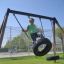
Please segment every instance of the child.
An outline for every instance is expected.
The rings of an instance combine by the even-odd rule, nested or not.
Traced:
[[[38,34],[38,30],[35,24],[34,25],[34,20],[35,19],[31,18],[29,20],[30,25],[28,25],[26,30],[23,29],[24,32],[27,32],[28,31],[31,36],[32,40],[33,40],[33,44],[35,44],[36,39],[38,36],[37,32]]]

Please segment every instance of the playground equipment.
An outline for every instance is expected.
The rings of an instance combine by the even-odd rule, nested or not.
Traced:
[[[19,22],[16,16],[15,15],[15,14],[24,15],[30,17],[31,16],[32,17],[36,17],[40,19],[40,23],[42,18],[50,20],[51,23],[52,21],[52,25],[53,35],[53,43],[56,44],[55,39],[55,24],[57,24],[64,34],[64,31],[60,25],[59,24],[56,18],[54,17],[49,17],[35,14],[23,12],[12,10],[8,8],[6,13],[4,17],[4,19],[0,28],[0,49],[1,47],[1,46],[3,39],[4,34],[7,22],[7,20],[9,16],[10,13],[12,13],[17,21],[21,28],[23,29],[23,28]],[[37,42],[37,44],[35,44],[33,50],[35,55],[40,56],[42,56],[48,53],[50,50],[52,46],[51,42],[50,41],[50,40],[45,37],[44,36],[43,34],[43,38],[39,39]],[[46,48],[45,46],[44,50],[40,51],[39,52],[38,47],[42,44],[46,44]],[[54,45],[54,56],[56,56],[56,52],[55,49],[56,47]],[[29,38],[27,34],[25,33],[28,38]],[[42,27],[42,22],[41,25]],[[42,28],[43,30],[43,27]]]
[[[38,34],[40,36],[36,38],[40,38],[38,40],[37,39],[35,43],[37,42],[38,43],[33,45],[33,51],[36,56],[42,56],[48,53],[52,47],[52,45],[49,39],[47,38],[45,38],[44,33],[44,31],[42,35],[42,33]],[[44,44],[47,46],[41,51],[40,50],[39,52],[38,47],[41,45]],[[14,13],[13,15],[20,26],[23,31],[23,28],[18,20],[18,19],[15,15]],[[41,28],[42,26],[42,32],[43,30],[43,26],[40,18]],[[29,40],[28,34],[27,36],[26,32],[24,32],[25,34],[28,38]]]

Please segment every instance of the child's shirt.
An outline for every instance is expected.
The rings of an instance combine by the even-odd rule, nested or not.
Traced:
[[[38,32],[37,27],[33,24],[29,25],[28,24],[27,30],[28,28],[28,32],[31,33],[29,34],[36,33]]]

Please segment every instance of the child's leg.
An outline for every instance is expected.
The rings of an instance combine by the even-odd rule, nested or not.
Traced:
[[[33,43],[34,45],[37,37],[38,37],[37,33],[33,33],[32,32],[31,37],[33,41]]]

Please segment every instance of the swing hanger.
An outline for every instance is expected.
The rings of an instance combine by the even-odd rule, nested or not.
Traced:
[[[43,27],[42,23],[41,18],[39,18],[42,30],[42,35],[45,36]]]
[[[20,26],[22,30],[24,30],[22,26],[17,18],[15,14],[13,14],[14,17]],[[26,32],[23,31],[28,38],[29,39],[30,39]]]

